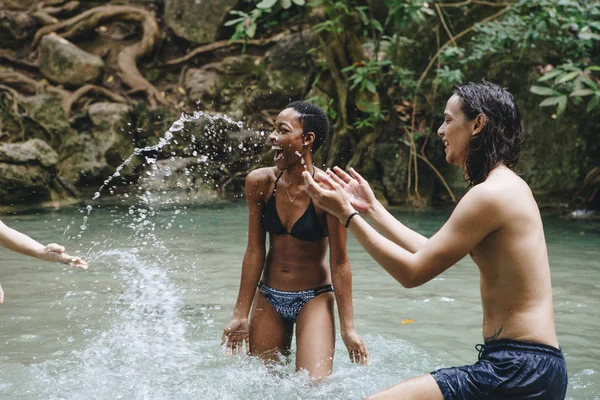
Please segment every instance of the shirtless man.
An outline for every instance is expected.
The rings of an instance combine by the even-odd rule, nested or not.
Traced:
[[[444,121],[437,132],[444,144],[447,162],[462,167],[471,188],[458,204],[449,219],[437,233],[428,239],[400,223],[376,200],[367,182],[352,169],[350,176],[338,168],[316,177],[318,183],[305,173],[309,193],[315,204],[336,216],[352,233],[372,257],[404,287],[411,288],[428,282],[469,254],[479,268],[483,315],[483,334],[485,342],[481,349],[478,362],[473,365],[443,369],[407,380],[371,396],[368,400],[393,399],[564,399],[567,387],[566,365],[556,337],[549,263],[540,213],[529,186],[510,169],[517,163],[522,140],[521,115],[512,95],[497,85],[485,82],[457,87],[444,112]],[[381,234],[369,225],[357,212],[368,215]]]
[[[72,265],[81,269],[87,269],[87,263],[79,257],[73,257],[67,254],[64,247],[54,243],[45,246],[36,241],[28,236],[9,227],[0,221],[0,245],[16,252],[34,257],[43,260],[57,262]],[[0,286],[0,304],[2,304],[4,299],[4,293]]]

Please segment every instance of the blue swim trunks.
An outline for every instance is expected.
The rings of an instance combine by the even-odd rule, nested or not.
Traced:
[[[564,400],[566,393],[568,380],[565,360],[561,350],[551,346],[536,343],[519,341],[507,339],[499,339],[478,346],[480,353],[478,362],[473,365],[441,369],[431,373],[441,390],[445,400],[494,399],[515,399]]]

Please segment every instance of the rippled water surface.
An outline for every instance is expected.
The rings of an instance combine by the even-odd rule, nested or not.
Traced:
[[[2,217],[5,223],[45,243],[55,241],[66,245],[69,252],[83,254],[90,262],[90,270],[82,272],[20,256],[0,248],[0,281],[5,292],[5,303],[0,308],[0,399],[359,399],[401,380],[442,367],[476,362],[475,344],[481,342],[481,312],[478,271],[468,258],[421,288],[404,290],[350,238],[349,251],[354,277],[355,324],[371,353],[372,363],[367,368],[350,364],[338,333],[333,376],[320,386],[311,385],[303,374],[294,374],[292,362],[271,372],[251,357],[226,358],[219,344],[222,330],[233,314],[246,238],[246,210],[244,202],[193,208],[176,207],[164,209],[105,206],[93,210],[81,239],[77,239],[85,211],[77,209],[46,213]],[[570,378],[568,399],[600,399],[600,339],[600,222],[570,222],[550,215],[544,218],[552,271],[558,337],[567,359]],[[399,219],[428,236],[441,226],[449,212],[396,213]]]

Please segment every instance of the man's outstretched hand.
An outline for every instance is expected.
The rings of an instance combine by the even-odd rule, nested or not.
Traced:
[[[350,168],[350,174],[347,173],[340,168],[336,166],[331,170],[327,169],[327,173],[330,178],[343,188],[347,194],[353,208],[359,212],[367,214],[370,212],[376,201],[374,194],[367,181],[357,172],[352,168]]]
[[[316,174],[314,179],[308,171],[303,171],[303,177],[307,186],[307,192],[315,204],[319,207],[338,218],[343,225],[349,215],[355,211],[350,201],[348,193],[343,189],[341,185],[334,180],[327,174],[320,172]]]

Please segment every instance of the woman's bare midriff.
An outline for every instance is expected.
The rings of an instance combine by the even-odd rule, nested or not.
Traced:
[[[288,235],[271,235],[269,248],[262,277],[263,282],[272,288],[283,291],[298,291],[311,289],[331,283],[330,272],[325,257],[328,245],[328,237],[313,241],[303,241]]]

